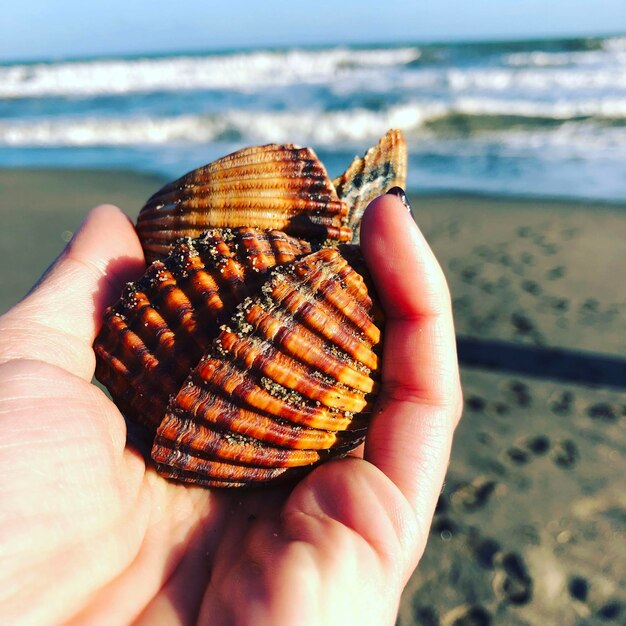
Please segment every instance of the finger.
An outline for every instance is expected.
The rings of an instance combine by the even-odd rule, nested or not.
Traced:
[[[386,315],[381,395],[366,443],[365,458],[378,467],[397,485],[416,509],[430,519],[444,478],[454,429],[460,414],[461,398],[454,332],[449,293],[443,273],[426,241],[407,210],[397,196],[385,195],[372,202],[362,220],[361,245]]]
[[[86,379],[92,379],[95,361],[91,345],[99,328],[104,308],[117,298],[125,281],[137,276],[144,269],[143,253],[133,227],[128,218],[116,207],[104,205],[91,211],[69,244],[31,292],[23,300],[0,319],[0,362],[17,358],[38,359],[61,367]]]

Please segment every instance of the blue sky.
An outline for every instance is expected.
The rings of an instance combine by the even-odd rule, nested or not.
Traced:
[[[626,0],[379,0],[373,3],[362,0],[300,2],[271,0],[230,0],[217,2],[192,0],[110,0],[103,2],[80,0],[12,0],[4,5],[0,21],[0,61],[216,49],[239,47],[381,42],[518,38],[547,36],[616,33],[626,32]]]

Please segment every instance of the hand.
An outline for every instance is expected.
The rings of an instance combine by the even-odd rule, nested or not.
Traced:
[[[348,457],[319,467],[294,488],[278,487],[253,492],[208,490],[171,483],[158,476],[126,442],[125,422],[115,406],[91,381],[95,362],[92,345],[104,308],[118,297],[122,284],[142,271],[144,259],[131,223],[114,207],[104,206],[92,211],[65,251],[30,294],[0,320],[0,622],[6,624],[234,624],[271,625],[394,624],[401,591],[422,554],[448,460],[453,430],[460,414],[461,400],[449,297],[443,275],[420,232],[397,197],[386,195],[373,202],[363,220],[361,243],[387,315],[382,392],[362,458]]]

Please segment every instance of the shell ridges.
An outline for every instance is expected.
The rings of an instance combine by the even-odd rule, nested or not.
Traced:
[[[347,227],[348,207],[339,197],[322,164],[311,149],[287,145],[270,145],[243,149],[189,173],[164,187],[153,195],[142,209],[137,222],[137,230],[148,261],[152,261],[165,255],[179,237],[198,237],[203,230],[246,226],[264,229],[278,229],[292,235],[318,241],[326,240],[349,241],[352,235],[351,229]]]
[[[152,436],[152,459],[163,477],[210,487],[240,487],[294,480],[329,458],[345,455],[364,440],[379,387],[384,318],[358,245],[343,245],[358,242],[360,221],[367,203],[393,186],[405,186],[407,158],[406,143],[400,130],[391,130],[332,182],[313,149],[277,144],[244,148],[192,171],[158,190],[141,209],[136,228],[149,265],[143,277],[125,287],[119,300],[105,312],[102,328],[94,343],[97,375],[129,422],[136,437]]]
[[[285,468],[280,476],[286,480],[294,470],[309,469],[326,458],[344,454],[361,442],[371,404],[370,393],[377,388],[377,370],[369,370],[362,362],[357,368],[355,357],[358,352],[350,342],[337,343],[329,339],[337,332],[325,333],[326,324],[340,329],[373,355],[377,341],[370,339],[363,329],[374,322],[367,314],[369,297],[353,305],[363,310],[363,315],[348,317],[327,296],[348,293],[341,276],[353,281],[355,273],[338,249],[328,248],[302,258],[289,265],[276,267],[259,295],[242,303],[171,403],[156,435],[152,456],[162,470],[180,480],[223,481],[248,484],[263,483],[270,479],[262,468]],[[290,333],[306,336],[303,343],[285,341]],[[304,301],[292,312],[286,303],[293,298]],[[326,358],[330,365],[324,369],[317,366]],[[309,344],[317,344],[317,352],[308,350]],[[229,472],[223,467],[229,464],[237,466]]]
[[[163,417],[170,395],[175,394],[219,330],[219,326],[242,300],[261,285],[266,271],[277,264],[289,262],[311,250],[310,244],[276,231],[267,232],[249,228],[210,232],[197,239],[180,241],[164,261],[155,261],[140,280],[128,285],[119,301],[105,312],[102,328],[94,344],[97,360],[96,376],[106,386],[128,417],[154,431]]]
[[[396,129],[392,129],[387,132],[377,144],[368,149],[363,157],[356,157],[347,170],[333,182],[340,198],[348,204],[350,210],[347,223],[353,232],[352,242],[357,243],[359,238],[359,225],[366,207],[373,199],[395,186],[405,187],[407,170],[407,146],[402,132]]]

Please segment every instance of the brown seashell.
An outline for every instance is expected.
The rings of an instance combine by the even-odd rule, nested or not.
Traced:
[[[400,130],[391,130],[362,157],[357,157],[343,175],[331,182],[324,167],[312,149],[290,145],[269,145],[242,149],[196,170],[165,186],[150,198],[139,214],[137,229],[148,263],[167,255],[176,241],[182,237],[197,237],[205,230],[245,226],[266,229],[278,229],[313,242],[332,241],[339,242],[358,241],[359,225],[363,212],[370,201],[394,185],[405,186],[407,157],[404,137]]]
[[[312,149],[273,145],[244,149],[190,173],[157,192],[141,211],[137,227],[148,260],[158,257],[140,280],[127,286],[119,301],[106,312],[101,332],[94,343],[97,360],[96,376],[105,384],[125,417],[157,433],[151,454],[163,476],[209,486],[255,485],[302,475],[327,458],[347,453],[364,439],[379,372],[380,312],[369,294],[367,274],[356,247],[318,248],[357,238],[360,219],[368,202],[392,186],[405,184],[406,148],[401,132],[391,130],[332,183]]]
[[[137,229],[148,262],[166,256],[172,245],[181,237],[198,237],[204,230],[242,226],[282,230],[291,235],[318,241],[327,240],[350,241],[353,232],[347,226],[348,207],[338,196],[322,164],[311,149],[287,145],[270,144],[265,146],[245,148],[198,169],[165,186],[150,198],[139,214]]]
[[[311,244],[277,231],[261,231],[251,228],[211,231],[196,239],[182,239],[164,261],[155,261],[140,280],[127,285],[119,301],[106,311],[102,328],[94,344],[97,359],[96,376],[109,390],[116,404],[129,419],[155,430],[163,418],[170,395],[175,395],[219,331],[219,325],[230,317],[237,304],[261,286],[267,269],[311,252]]]
[[[352,242],[357,243],[359,239],[359,225],[363,214],[368,204],[378,196],[395,186],[405,187],[407,170],[407,148],[405,140],[401,130],[393,129],[388,131],[378,143],[367,151],[363,157],[356,157],[348,169],[339,177],[332,181],[340,198],[347,203],[349,210],[347,225],[353,232]]]
[[[381,316],[370,295],[355,250],[326,248],[292,263],[275,268],[258,296],[244,300],[176,396],[158,429],[151,454],[161,474],[183,481],[210,486],[235,486],[260,484],[301,475],[325,459],[347,453],[363,440],[373,398],[377,390],[380,361],[376,351],[381,339]]]

